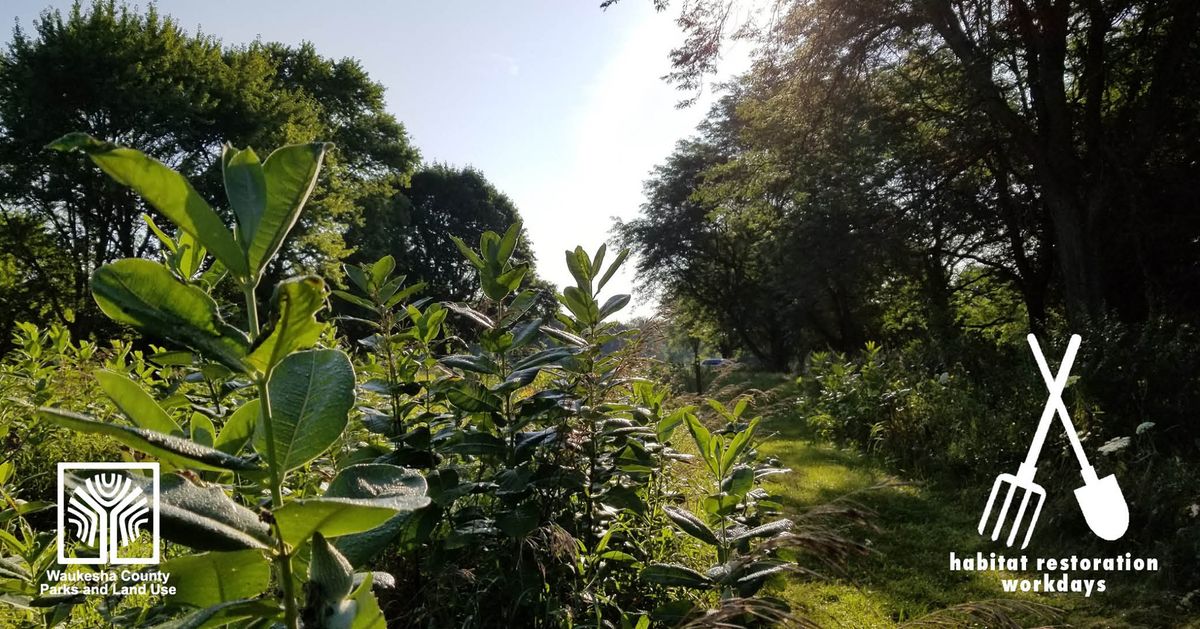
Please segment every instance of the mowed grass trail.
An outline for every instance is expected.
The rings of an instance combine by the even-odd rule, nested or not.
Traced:
[[[1109,573],[1110,590],[1087,598],[1080,594],[1053,595],[1037,594],[1005,595],[997,573],[951,572],[948,553],[953,550],[959,555],[1008,551],[976,534],[976,525],[987,494],[950,494],[927,485],[906,484],[884,472],[867,456],[806,440],[795,417],[773,419],[767,415],[761,428],[763,436],[774,434],[760,449],[765,454],[778,457],[793,473],[773,477],[766,489],[781,497],[785,508],[796,513],[846,496],[876,513],[877,532],[859,528],[848,532],[873,550],[870,556],[852,559],[846,574],[838,575],[825,570],[828,580],[792,580],[776,589],[797,611],[826,627],[895,627],[941,609],[969,602],[1006,599],[1051,605],[1064,611],[1054,616],[1017,616],[1022,626],[1123,627],[1200,627],[1200,620],[1167,614],[1139,603],[1135,592],[1123,591],[1115,581],[1138,579],[1135,573]],[[888,481],[897,484],[871,489]],[[949,626],[986,626],[982,624],[961,624]]]

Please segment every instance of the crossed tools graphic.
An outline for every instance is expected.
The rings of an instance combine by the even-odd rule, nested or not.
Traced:
[[[1037,500],[1021,548],[1027,548],[1047,494],[1043,487],[1034,482],[1036,464],[1053,418],[1057,414],[1062,422],[1079,465],[1085,485],[1073,491],[1089,527],[1098,537],[1111,541],[1119,539],[1126,532],[1129,521],[1128,507],[1115,476],[1110,475],[1100,479],[1088,461],[1070,416],[1060,396],[1066,386],[1070,370],[1081,342],[1080,335],[1072,335],[1057,375],[1053,376],[1034,335],[1030,333],[1028,340],[1043,378],[1049,390],[1049,395],[1027,455],[1016,475],[1004,473],[997,477],[978,527],[979,534],[984,534],[994,505],[1002,486],[1009,486],[991,535],[992,541],[1000,538],[1009,510],[1018,491],[1022,494],[1017,512],[1006,541],[1006,546],[1013,546],[1033,496]]]

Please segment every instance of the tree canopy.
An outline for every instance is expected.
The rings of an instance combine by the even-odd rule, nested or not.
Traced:
[[[651,176],[643,216],[617,229],[641,255],[640,269],[652,285],[671,295],[686,295],[741,337],[740,347],[775,365],[815,347],[845,348],[902,329],[943,342],[977,322],[955,307],[966,294],[985,300],[997,290],[1013,291],[1019,311],[996,314],[1000,323],[1019,317],[1037,331],[1059,315],[1079,326],[1110,318],[1133,324],[1155,317],[1194,318],[1196,272],[1200,270],[1194,190],[1198,150],[1194,143],[1200,51],[1190,33],[1200,18],[1200,5],[1188,2],[957,1],[900,3],[812,0],[776,2],[772,9],[741,20],[728,0],[701,0],[681,7],[686,44],[673,54],[673,78],[684,90],[698,89],[729,37],[746,38],[757,45],[752,70],[734,81],[696,139],[686,142]],[[781,339],[788,351],[772,352],[766,339]]]
[[[401,193],[372,199],[363,205],[363,221],[351,229],[347,237],[357,248],[350,260],[368,263],[386,255],[393,256],[399,269],[408,274],[411,280],[426,282],[425,294],[441,299],[464,300],[474,297],[477,290],[470,266],[457,252],[450,238],[454,236],[474,244],[485,231],[503,232],[507,226],[520,221],[520,215],[513,201],[490,183],[480,171],[472,167],[458,168],[438,163],[421,168],[412,176],[410,185]],[[523,232],[514,256],[518,261],[533,263],[534,257]]]
[[[286,270],[333,270],[348,251],[342,232],[359,218],[358,206],[366,199],[392,196],[405,185],[419,158],[402,124],[386,112],[382,89],[353,59],[333,60],[319,56],[310,44],[294,48],[278,44],[225,45],[208,35],[190,35],[152,6],[145,13],[114,2],[96,2],[86,8],[77,3],[69,12],[45,11],[29,33],[18,27],[0,59],[0,191],[5,251],[16,259],[38,262],[20,266],[18,277],[4,286],[6,329],[17,318],[49,313],[62,318],[74,310],[83,331],[102,323],[87,293],[88,277],[102,264],[118,257],[154,255],[160,245],[140,217],[149,207],[81,161],[42,150],[46,144],[67,132],[80,131],[121,144],[143,147],[148,154],[186,174],[206,198],[220,199],[220,148],[223,143],[260,147],[318,139],[338,142],[286,258],[278,259],[270,275],[276,279]],[[54,296],[49,303],[17,304],[22,291]]]

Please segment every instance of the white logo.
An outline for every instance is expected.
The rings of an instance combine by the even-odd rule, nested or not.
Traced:
[[[59,564],[142,564],[159,563],[159,463],[58,463],[58,531],[57,550]],[[69,539],[98,550],[98,556],[69,557],[66,552]],[[135,556],[129,546],[144,534],[149,533],[152,551],[149,556]]]
[[[1050,392],[1026,458],[1020,466],[1016,475],[1004,473],[997,477],[978,527],[979,534],[984,534],[1001,489],[1007,487],[1003,503],[991,534],[991,540],[999,540],[1007,521],[1007,516],[1016,494],[1021,496],[1017,514],[1011,525],[1006,545],[1011,547],[1017,538],[1032,497],[1036,502],[1021,548],[1028,546],[1046,496],[1045,489],[1034,481],[1039,455],[1054,417],[1058,414],[1076,458],[1085,485],[1074,492],[1089,528],[1100,538],[1111,541],[1121,538],[1127,530],[1129,522],[1128,506],[1114,474],[1099,479],[1087,458],[1071,418],[1061,398],[1076,354],[1081,342],[1080,335],[1072,335],[1057,376],[1053,375],[1045,359],[1035,336],[1030,333],[1028,340],[1042,376]]]

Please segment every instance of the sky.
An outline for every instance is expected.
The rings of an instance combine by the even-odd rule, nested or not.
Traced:
[[[666,158],[677,140],[690,136],[708,109],[709,94],[692,107],[678,110],[676,103],[686,95],[660,79],[669,69],[668,52],[683,39],[671,11],[656,14],[648,0],[625,0],[605,11],[599,8],[600,0],[449,0],[424,1],[208,0],[204,1],[162,0],[156,5],[191,33],[198,30],[234,45],[258,39],[294,44],[309,40],[324,57],[358,59],[372,78],[386,87],[388,109],[404,124],[425,161],[474,166],[515,202],[523,217],[543,278],[561,286],[571,281],[562,252],[579,244],[592,251],[609,238],[614,216],[627,220],[638,215],[643,183],[652,167]],[[47,7],[69,8],[70,1],[6,0],[0,16],[26,27]],[[630,262],[604,291],[632,292],[634,281]],[[629,315],[650,315],[654,305],[650,296],[636,294]],[[739,70],[747,62],[735,52],[721,73]]]

